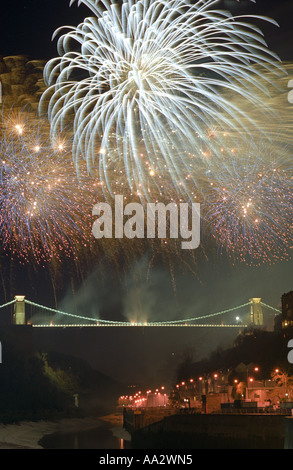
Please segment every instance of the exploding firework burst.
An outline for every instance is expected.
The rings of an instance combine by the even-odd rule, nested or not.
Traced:
[[[184,152],[195,154],[199,159],[212,144],[208,137],[209,130],[215,123],[231,129],[241,120],[242,112],[232,102],[222,90],[238,95],[255,104],[263,104],[261,97],[268,90],[258,80],[266,68],[276,70],[277,57],[269,51],[259,29],[226,12],[213,9],[216,0],[198,1],[193,5],[188,0],[124,0],[120,6],[106,0],[80,0],[78,4],[85,3],[95,15],[59,37],[58,46],[59,57],[48,62],[44,75],[49,88],[41,99],[41,107],[46,103],[53,136],[63,129],[64,124],[73,119],[74,136],[73,155],[77,168],[81,159],[85,159],[89,171],[97,171],[100,179],[113,197],[114,192],[111,174],[113,166],[123,172],[124,180],[132,192],[142,194],[148,198],[155,174],[170,182],[178,192],[182,192],[182,184],[190,172],[189,163],[184,157]],[[198,171],[191,175],[193,185],[197,185]],[[251,67],[256,64],[261,65],[261,69]]]
[[[76,277],[83,276],[98,262],[101,277],[110,265],[119,275],[133,264],[134,260],[146,255],[150,257],[150,269],[157,262],[169,268],[172,275],[175,260],[180,258],[185,267],[196,262],[190,254],[185,261],[177,240],[130,240],[124,237],[120,239],[107,239],[95,240],[92,234],[92,208],[103,196],[100,185],[93,181],[85,174],[83,178],[78,179],[73,163],[70,148],[70,138],[67,136],[51,141],[49,123],[45,120],[41,120],[32,113],[13,108],[8,111],[4,109],[1,116],[0,137],[1,160],[0,165],[0,241],[1,247],[11,261],[15,260],[25,265],[49,267],[52,282],[55,294],[63,284],[60,275],[62,267],[72,267],[70,278],[73,284]],[[136,196],[127,195],[125,203],[140,199]],[[11,274],[8,269],[7,284]]]
[[[0,145],[1,151],[0,174],[0,203],[1,207],[0,222],[0,235],[3,249],[9,250],[10,254],[23,260],[30,260],[34,258],[39,263],[43,263],[53,258],[57,260],[65,256],[75,257],[80,249],[90,242],[91,212],[94,196],[89,184],[83,185],[78,181],[67,142],[60,138],[54,142],[50,141],[48,123],[27,112],[17,112],[13,110],[9,112],[3,112]]]
[[[289,259],[292,253],[293,241],[293,227],[292,223],[293,203],[292,195],[293,183],[293,170],[291,160],[292,149],[285,149],[280,146],[272,146],[271,142],[251,143],[245,147],[236,149],[236,154],[230,155],[230,163],[214,174],[209,169],[210,177],[209,190],[207,190],[203,217],[206,231],[214,237],[221,252],[226,251],[233,260],[252,264],[271,263]]]

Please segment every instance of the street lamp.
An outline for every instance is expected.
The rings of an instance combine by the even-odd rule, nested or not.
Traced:
[[[216,372],[213,376],[214,379],[213,384],[213,390],[215,394],[216,392],[216,382],[218,378],[218,374]]]
[[[253,378],[249,378],[248,375],[248,365],[246,369],[247,379],[246,395],[246,399],[248,399],[248,390],[249,382],[252,383],[254,379]],[[259,372],[259,367],[254,367],[254,372]]]

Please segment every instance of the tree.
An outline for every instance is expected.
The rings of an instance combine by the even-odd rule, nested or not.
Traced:
[[[290,401],[293,397],[293,376],[291,376],[287,370],[275,369],[271,375],[272,380],[276,383],[276,389],[271,392],[272,398],[277,398],[281,401]]]

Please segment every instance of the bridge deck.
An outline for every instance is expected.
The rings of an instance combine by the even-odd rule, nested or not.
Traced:
[[[124,325],[118,324],[58,324],[42,325],[32,324],[31,326],[35,328],[80,328],[87,327],[85,328],[106,327],[121,327],[134,328],[141,327],[139,328],[150,327],[160,327],[158,328],[166,327],[171,328],[177,327],[182,328],[191,327],[195,328],[199,327],[204,328],[236,328],[240,329],[243,328],[247,328],[247,325],[231,325],[209,324],[189,324],[185,325],[179,324],[180,325],[173,324],[169,325],[153,324],[122,324]]]

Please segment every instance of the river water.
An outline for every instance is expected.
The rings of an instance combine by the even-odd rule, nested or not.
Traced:
[[[43,437],[39,443],[44,449],[94,449],[101,449],[105,450],[110,449],[131,449],[130,442],[124,432],[121,428],[113,428],[113,425],[102,423],[98,428],[85,431],[65,433],[63,432],[56,433],[49,435]]]

